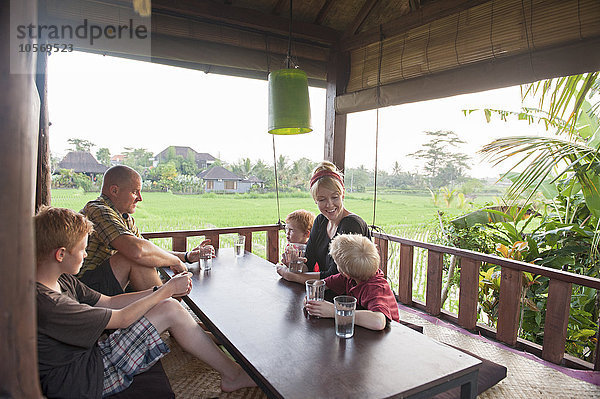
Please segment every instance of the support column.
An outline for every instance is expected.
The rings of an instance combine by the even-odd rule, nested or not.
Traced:
[[[42,205],[50,205],[51,201],[51,162],[49,142],[49,130],[47,76],[47,68],[48,54],[45,52],[39,52],[37,59],[37,65],[36,84],[40,100],[39,134],[38,138],[36,196],[35,207],[36,211]]]
[[[36,156],[39,118],[39,99],[35,84],[35,53],[11,53],[10,40],[15,33],[10,31],[11,18],[23,22],[37,24],[37,0],[32,0],[0,1],[0,55],[0,157],[3,161],[3,166],[0,170],[0,219],[2,223],[0,230],[0,253],[2,257],[0,264],[0,379],[0,396],[4,398],[41,398],[38,373],[35,292],[34,234],[32,218],[34,212]],[[23,74],[10,74],[11,56],[16,68]]]
[[[349,65],[349,57],[347,53],[341,53],[334,47],[331,51],[328,64],[327,77],[326,100],[325,128],[324,151],[324,159],[332,162],[343,172],[345,168],[346,130],[347,114],[339,114],[335,112],[335,102],[336,96],[343,94],[347,85]]]

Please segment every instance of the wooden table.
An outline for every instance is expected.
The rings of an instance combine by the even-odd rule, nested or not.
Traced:
[[[400,397],[426,398],[460,385],[463,398],[476,398],[477,378],[480,361],[395,322],[385,331],[373,331],[356,326],[354,338],[346,339],[337,338],[333,319],[319,319],[306,316],[302,306],[304,286],[288,282],[279,277],[273,264],[248,252],[242,258],[236,258],[231,248],[219,249],[210,271],[194,271],[192,292],[184,300],[268,395],[277,398],[377,398]],[[172,274],[167,268],[163,273]]]

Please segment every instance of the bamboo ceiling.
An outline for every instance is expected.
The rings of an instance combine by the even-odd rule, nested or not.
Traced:
[[[325,87],[331,54],[342,54],[349,64],[338,69],[345,78],[338,93],[335,109],[344,113],[405,102],[521,83],[537,79],[600,69],[600,0],[295,0],[293,4],[293,37],[292,54],[298,65],[307,72],[312,85]],[[283,67],[289,24],[289,0],[152,0],[152,61],[218,73],[265,79],[269,71]],[[51,17],[66,21],[85,17],[97,23],[111,23],[119,18],[115,9],[132,6],[130,0],[46,0],[45,12]],[[140,56],[133,53],[120,53],[112,49],[89,49],[82,42],[80,49],[133,58]],[[378,98],[375,91],[379,83],[382,88]]]

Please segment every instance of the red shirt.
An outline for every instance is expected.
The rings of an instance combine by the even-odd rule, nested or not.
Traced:
[[[342,295],[350,295],[357,298],[357,305],[371,311],[383,313],[388,320],[393,320],[399,322],[399,315],[398,306],[394,295],[382,272],[379,268],[375,275],[363,282],[358,283],[353,279],[346,278],[340,273],[325,278],[326,286],[337,294]]]

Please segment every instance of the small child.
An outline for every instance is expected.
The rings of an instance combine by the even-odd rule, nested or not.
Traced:
[[[185,350],[212,366],[222,375],[221,390],[228,391],[255,385],[242,368],[223,353],[174,297],[186,296],[191,290],[190,273],[180,273],[163,285],[138,292],[109,297],[92,290],[74,276],[79,272],[85,257],[88,235],[93,230],[92,223],[84,216],[68,209],[43,207],[34,218],[37,262],[36,276],[38,364],[41,388],[45,397],[96,398],[108,396],[124,390],[130,385],[134,376],[147,370],[170,350],[158,335],[167,329]],[[103,332],[107,329],[117,329],[107,337]]]
[[[353,234],[343,234],[334,238],[330,245],[330,253],[337,265],[340,273],[325,278],[326,287],[339,295],[350,295],[357,298],[357,309],[355,315],[355,324],[373,330],[382,330],[393,320],[399,322],[399,312],[395,297],[388,283],[379,267],[380,259],[376,246],[367,237]],[[333,303],[324,301],[310,301],[305,305],[311,315],[329,318],[334,317],[335,311]]]
[[[315,217],[315,216],[312,212],[302,209],[291,212],[285,219],[286,226],[285,230],[288,243],[297,243],[304,244],[308,241]]]
[[[306,244],[308,241],[315,217],[313,213],[303,209],[302,209],[291,212],[285,219],[286,226],[285,228],[288,244],[282,256],[282,263],[288,265],[288,251],[291,244]],[[318,271],[318,265],[315,265],[315,271]]]

